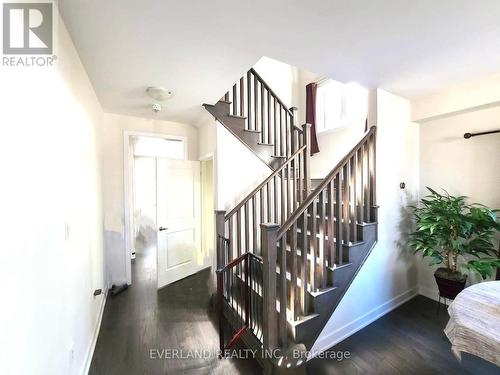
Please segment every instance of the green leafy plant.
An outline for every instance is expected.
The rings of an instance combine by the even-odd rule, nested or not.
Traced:
[[[497,216],[498,210],[493,210],[481,204],[467,204],[465,196],[451,196],[445,191],[442,195],[428,187],[430,194],[421,200],[418,207],[411,207],[416,221],[416,231],[410,234],[410,246],[417,252],[421,252],[424,257],[431,257],[430,265],[441,264],[453,274],[458,274],[458,260],[462,263],[460,269],[463,272],[471,271],[476,272],[484,279],[490,276],[495,268],[500,266],[500,261],[497,257],[497,251],[494,247],[493,241],[495,232],[500,230],[500,222]]]

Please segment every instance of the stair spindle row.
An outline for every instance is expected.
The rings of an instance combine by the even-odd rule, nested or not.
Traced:
[[[230,91],[223,96],[222,100],[231,102],[230,111],[231,115],[245,118],[245,129],[247,130],[260,132],[260,143],[265,144],[273,145],[274,149],[274,154],[278,156],[290,157],[300,146],[299,138],[302,131],[296,124],[296,107],[288,108],[279,98],[258,74],[253,68],[247,72],[246,76],[240,78]]]
[[[277,344],[285,347],[288,340],[286,326],[287,320],[294,320],[309,313],[308,295],[334,285],[328,275],[330,271],[349,262],[350,248],[362,240],[359,229],[361,225],[376,222],[376,210],[374,206],[375,192],[375,140],[376,128],[372,127],[363,138],[338,164],[312,193],[302,200],[298,207],[294,207],[286,222],[281,222],[281,226],[275,235],[276,239],[274,243],[261,243],[269,248],[262,249],[265,254],[275,254],[279,275],[275,293],[280,305],[275,333],[264,331],[264,335],[277,335]],[[263,234],[263,238],[271,238],[271,233]],[[292,176],[295,171],[287,169],[287,173]],[[264,272],[266,272],[266,261],[264,257]],[[294,191],[300,195],[300,188]],[[274,302],[264,300],[264,304]]]

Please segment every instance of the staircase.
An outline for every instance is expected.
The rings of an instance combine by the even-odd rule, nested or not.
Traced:
[[[295,108],[288,109],[255,70],[251,69],[216,105],[203,105],[213,116],[272,169],[272,173],[230,212],[216,211],[217,252],[217,278],[220,342],[221,350],[232,347],[239,340],[254,349],[262,349],[260,360],[266,372],[295,368],[305,361],[290,355],[292,349],[303,351],[311,349],[322,329],[336,308],[377,241],[377,207],[375,203],[375,161],[376,127],[370,128],[363,137],[323,180],[310,180],[310,125],[297,127]]]
[[[225,96],[214,105],[204,104],[205,108],[237,138],[253,152],[259,158],[273,170],[277,169],[296,151],[302,129],[296,126],[295,119],[295,107],[287,108],[284,104],[253,68],[234,85],[232,91],[225,94]]]

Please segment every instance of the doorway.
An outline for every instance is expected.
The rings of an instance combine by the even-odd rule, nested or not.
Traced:
[[[125,233],[126,241],[125,256],[129,285],[139,278],[156,279],[158,289],[210,266],[212,261],[214,232],[213,223],[213,164],[209,161],[197,161],[187,160],[187,145],[185,139],[158,135],[128,134],[125,139],[124,157],[126,155],[125,172],[126,203]],[[211,215],[207,216],[210,209]]]

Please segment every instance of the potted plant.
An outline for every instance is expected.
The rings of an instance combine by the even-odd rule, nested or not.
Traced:
[[[454,299],[458,293],[464,289],[468,271],[477,272],[484,280],[491,275],[495,267],[500,267],[500,261],[497,257],[493,242],[495,232],[500,230],[500,224],[497,214],[498,210],[493,210],[483,205],[477,204],[467,204],[465,196],[454,197],[445,192],[441,194],[428,187],[430,194],[421,200],[419,206],[412,208],[416,224],[416,231],[410,234],[410,246],[417,252],[421,252],[424,257],[431,257],[430,265],[443,264],[434,273],[440,295],[447,298]]]

